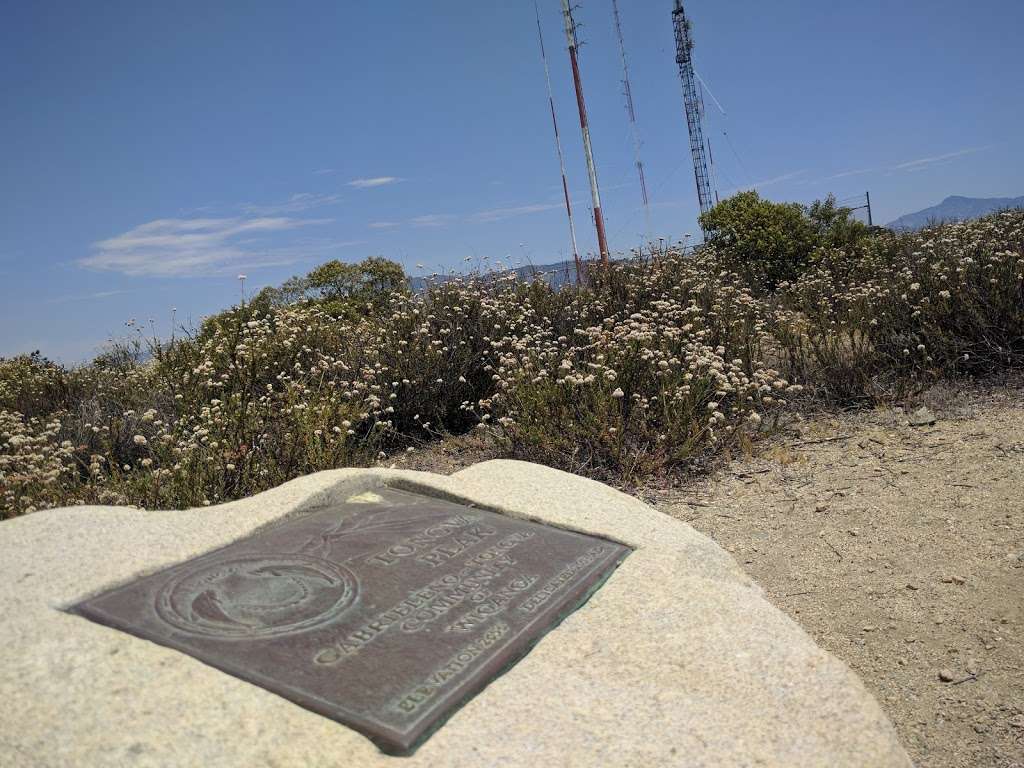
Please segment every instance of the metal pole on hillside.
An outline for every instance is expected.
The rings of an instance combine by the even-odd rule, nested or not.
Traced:
[[[594,162],[586,110],[581,81],[577,54],[578,46],[576,27],[568,0],[561,0],[579,114],[592,200],[593,212],[602,266],[608,266],[609,255],[595,164]]]

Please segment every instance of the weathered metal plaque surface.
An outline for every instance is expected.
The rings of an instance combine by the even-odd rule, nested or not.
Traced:
[[[87,599],[70,610],[95,621],[185,652],[209,664],[363,732],[389,754],[409,754],[459,706],[516,661],[546,632],[583,603],[631,550],[604,539],[392,489],[378,489],[343,504],[300,517],[205,555]]]

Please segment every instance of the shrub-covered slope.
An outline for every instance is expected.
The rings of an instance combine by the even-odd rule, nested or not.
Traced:
[[[314,299],[286,305],[264,300],[231,309],[192,336],[153,341],[145,359],[128,348],[115,349],[87,366],[68,369],[36,356],[0,360],[0,509],[5,517],[59,505],[97,503],[169,508],[206,504],[249,495],[310,471],[370,463],[444,435],[480,428],[513,455],[618,480],[700,463],[725,447],[749,439],[796,395],[844,402],[900,397],[945,376],[981,374],[1021,364],[1024,352],[1024,211],[904,235],[882,232],[842,241],[824,240],[777,284],[765,286],[758,270],[743,270],[729,241],[697,251],[616,264],[606,272],[593,265],[585,285],[554,289],[542,281],[526,283],[513,277],[447,282],[415,294],[397,290],[371,301],[373,310],[361,315]]]

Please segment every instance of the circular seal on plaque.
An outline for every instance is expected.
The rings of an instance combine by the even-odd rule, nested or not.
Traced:
[[[163,587],[157,598],[156,613],[168,624],[186,633],[223,638],[262,638],[305,631],[332,621],[354,602],[358,590],[355,576],[343,566],[321,559],[299,554],[249,555],[213,562],[174,577]]]

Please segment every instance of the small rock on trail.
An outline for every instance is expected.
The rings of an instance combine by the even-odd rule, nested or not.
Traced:
[[[921,406],[909,415],[908,419],[909,425],[915,427],[930,426],[936,423],[937,419],[935,415],[925,406]]]

